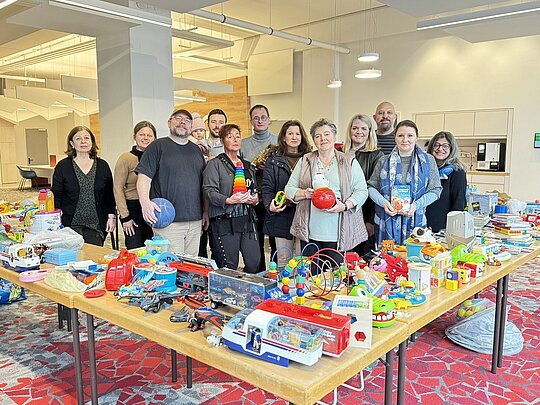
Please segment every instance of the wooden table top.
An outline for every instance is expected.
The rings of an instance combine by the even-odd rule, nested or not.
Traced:
[[[325,356],[315,365],[311,367],[292,362],[288,367],[278,366],[231,350],[224,346],[216,348],[205,341],[210,330],[191,332],[185,323],[170,323],[169,314],[182,308],[182,304],[176,303],[171,307],[163,309],[157,314],[143,311],[138,307],[116,299],[110,291],[104,297],[90,299],[80,295],[75,297],[75,305],[80,310],[117,325],[218,369],[296,404],[312,404],[380,357],[397,346],[408,337],[408,325],[399,322],[389,328],[373,330],[373,344],[370,350],[364,349],[348,348],[340,358]]]
[[[533,259],[540,254],[540,246],[535,246],[533,251],[529,253],[524,253],[514,256],[508,261],[501,266],[487,266],[482,276],[478,278],[471,278],[470,282],[454,291],[446,289],[445,287],[431,287],[431,294],[427,296],[427,300],[425,304],[415,307],[410,307],[407,311],[411,316],[407,318],[400,318],[398,321],[409,325],[411,334],[417,331],[449,310],[460,304],[475,294],[513,271],[520,266]]]

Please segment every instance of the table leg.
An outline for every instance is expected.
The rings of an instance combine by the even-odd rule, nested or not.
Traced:
[[[405,389],[404,385],[405,383],[406,359],[407,341],[405,340],[404,342],[400,343],[399,347],[398,362],[398,372],[397,395],[397,405],[404,405],[404,399]]]
[[[502,303],[502,293],[503,285],[502,279],[497,280],[496,296],[495,319],[494,328],[493,343],[492,362],[491,373],[496,374],[497,370],[497,366],[500,353],[499,352],[500,326],[500,318]]]
[[[91,390],[91,401],[92,405],[97,405],[98,403],[97,375],[96,358],[95,345],[94,324],[94,320],[92,314],[87,314],[87,327],[88,341],[89,363],[90,370]]]
[[[505,327],[506,319],[507,315],[506,308],[508,292],[508,287],[509,275],[503,276],[503,284],[501,305],[500,324],[499,350],[499,355],[497,363],[497,367],[502,367],[502,363],[504,354],[504,349]]]
[[[84,396],[82,380],[81,352],[80,343],[79,325],[78,318],[78,312],[76,308],[70,308],[71,317],[73,342],[73,347],[75,368],[76,386],[77,400],[77,404],[84,405]]]
[[[188,356],[186,356],[186,374],[187,388],[192,388],[192,358]]]
[[[394,361],[393,356],[393,349],[386,353],[385,370],[385,405],[392,405],[393,401],[393,365]]]
[[[173,349],[171,349],[171,366],[172,378],[172,382],[175,383],[177,382],[177,352]]]
[[[64,321],[63,314],[63,305],[59,303],[57,305],[58,327],[59,329],[63,329],[63,319]]]
[[[72,315],[71,311],[69,311],[67,307],[63,307],[67,322],[67,328],[68,332],[72,332]],[[77,325],[78,323],[78,318],[77,320]]]

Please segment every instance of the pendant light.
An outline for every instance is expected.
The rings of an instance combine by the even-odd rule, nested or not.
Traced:
[[[333,76],[334,78],[328,81],[327,87],[333,89],[339,88],[343,85],[340,79],[339,81],[339,56],[337,50],[334,53]],[[332,21],[332,38],[335,48],[337,45],[337,0],[334,0],[334,17]]]

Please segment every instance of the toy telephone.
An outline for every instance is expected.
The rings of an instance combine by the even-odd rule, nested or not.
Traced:
[[[285,191],[278,191],[275,196],[273,200],[276,206],[280,207],[281,206],[286,202],[286,196],[284,192]]]

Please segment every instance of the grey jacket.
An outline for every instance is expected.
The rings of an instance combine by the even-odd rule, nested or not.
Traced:
[[[205,198],[209,201],[208,214],[209,218],[214,218],[226,214],[232,214],[234,205],[226,204],[226,200],[232,193],[235,170],[229,158],[224,154],[220,154],[216,158],[209,160],[203,174],[203,191]],[[244,166],[246,181],[248,183],[248,189],[255,190],[255,177],[253,167],[250,162],[241,159]],[[225,164],[223,159],[227,160],[231,164]]]

